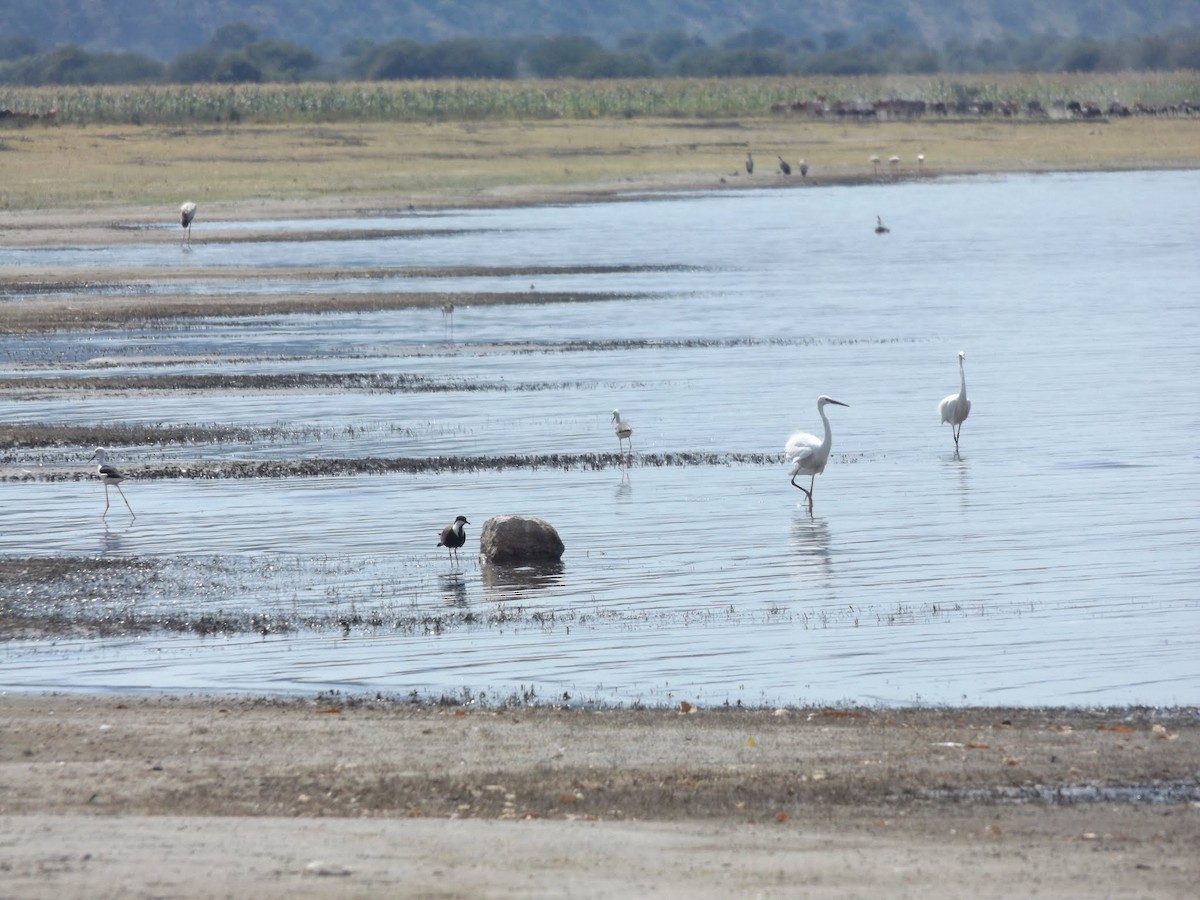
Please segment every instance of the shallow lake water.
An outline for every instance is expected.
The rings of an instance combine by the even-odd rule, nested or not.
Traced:
[[[143,245],[0,251],[0,266],[200,268],[215,273],[186,286],[193,294],[442,291],[529,292],[531,302],[386,311],[175,321],[156,327],[4,338],[0,376],[411,374],[437,390],[29,391],[0,400],[0,422],[244,426],[252,435],[241,441],[117,448],[120,465],[172,463],[187,473],[122,485],[138,517],[131,521],[117,494],[105,521],[103,485],[60,476],[90,471],[87,447],[11,452],[0,491],[0,555],[11,558],[80,557],[152,562],[151,573],[70,604],[150,617],[243,616],[286,625],[205,635],[152,630],[105,637],[58,636],[0,644],[0,689],[340,692],[625,704],[1193,704],[1200,698],[1200,280],[1200,172],[1020,176],[729,192],[347,222],[279,223],[279,242],[205,241],[205,230],[236,230],[198,217],[189,252],[172,232],[148,229]],[[433,473],[243,479],[219,477],[230,460],[552,456],[563,465],[467,466]],[[488,516],[534,514],[555,525],[568,548],[559,569],[537,572],[493,570],[470,553]],[[850,405],[828,408],[835,443],[811,510],[789,482],[782,447],[792,430],[821,431],[814,401],[823,393]],[[964,350],[971,407],[958,456],[936,402],[958,389],[957,351]],[[616,406],[634,425],[632,465],[586,462],[618,451],[609,420]],[[436,543],[438,530],[461,512],[472,522],[458,567]],[[310,242],[287,239],[302,229],[376,229],[389,236]],[[497,268],[467,277],[421,276],[420,269]],[[540,292],[580,292],[582,302],[534,303]],[[277,270],[277,277],[238,278],[237,269]],[[875,235],[876,214],[892,231]]]

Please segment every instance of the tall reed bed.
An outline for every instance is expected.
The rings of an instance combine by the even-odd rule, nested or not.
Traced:
[[[1110,101],[1163,107],[1184,102],[1200,103],[1200,72],[1115,74],[1043,74],[963,76],[952,75],[832,78],[670,79],[573,81],[451,81],[175,86],[92,86],[41,88],[0,88],[0,109],[40,115],[54,110],[55,120],[73,124],[143,124],[170,125],[237,122],[288,123],[356,121],[496,121],[643,117],[686,118],[754,117],[769,114],[772,106],[822,98],[831,103],[897,99],[951,102],[965,98],[1023,105],[1034,99],[1047,107],[1061,100],[1106,106]]]

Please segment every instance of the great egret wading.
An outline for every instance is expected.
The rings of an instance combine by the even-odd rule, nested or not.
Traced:
[[[962,424],[968,416],[971,408],[971,402],[968,398],[965,380],[965,352],[959,351],[958,356],[960,372],[960,392],[946,397],[937,405],[941,423],[950,423],[952,427],[956,453],[958,452],[961,429]]]
[[[832,437],[830,423],[825,412],[825,405],[832,404],[847,407],[849,405],[822,394],[817,400],[817,409],[823,423],[824,431],[823,439],[819,439],[814,435],[803,432],[794,433],[788,440],[785,447],[785,455],[793,464],[790,474],[792,485],[805,493],[811,506],[816,475],[823,472],[830,454],[832,443]],[[803,474],[810,474],[810,488],[805,490],[795,479]]]

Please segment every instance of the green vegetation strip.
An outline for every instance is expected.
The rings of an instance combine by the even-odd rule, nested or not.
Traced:
[[[764,115],[778,105],[822,98],[829,103],[851,103],[896,98],[954,105],[969,97],[972,103],[1015,104],[1023,107],[1033,100],[1048,108],[1062,100],[1107,106],[1115,95],[1159,108],[1200,100],[1200,71],[1154,72],[1049,74],[816,77],[687,78],[504,81],[446,80],[387,82],[223,85],[10,87],[0,90],[0,107],[38,117],[53,113],[53,121],[75,124],[165,125],[254,122],[262,123],[492,121],[650,117],[699,118]],[[32,120],[14,119],[14,127]]]

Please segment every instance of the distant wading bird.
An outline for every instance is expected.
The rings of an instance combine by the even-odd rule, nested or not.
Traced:
[[[115,466],[108,463],[107,451],[103,448],[97,448],[90,459],[98,461],[97,472],[105,486],[106,505],[102,518],[106,518],[109,507],[109,500],[108,489],[110,485],[116,487],[133,519],[137,518],[120,488],[120,484],[127,476],[121,473]]]
[[[612,422],[616,436],[618,437],[620,452],[624,453],[624,441],[629,440],[629,453],[632,454],[632,427],[626,420],[622,419],[618,409],[614,409],[612,415]]]
[[[444,546],[448,548],[448,552],[454,562],[458,561],[457,550],[465,544],[466,538],[463,528],[464,524],[471,524],[464,516],[459,515],[452,524],[448,525],[441,531],[437,546]]]
[[[881,217],[877,215],[877,224],[875,228],[875,234],[885,234],[890,232],[890,230],[887,226],[882,223]]]
[[[804,492],[811,507],[816,475],[823,472],[830,454],[832,443],[831,427],[824,410],[827,403],[847,407],[849,405],[823,395],[817,399],[817,408],[824,426],[824,439],[819,439],[814,435],[802,432],[795,433],[788,440],[785,447],[785,455],[794,464],[790,473],[792,485]],[[803,474],[811,474],[810,488],[806,490],[795,481],[796,477]]]
[[[197,204],[188,200],[181,205],[181,225],[186,231],[186,237],[187,243],[190,247],[190,229],[197,210]]]
[[[962,424],[968,416],[971,408],[971,402],[968,398],[965,382],[965,371],[964,366],[965,352],[959,352],[958,357],[960,372],[960,392],[946,397],[938,403],[938,410],[942,423],[951,423],[956,454],[959,448],[959,441]]]
[[[791,172],[791,168],[790,164],[785,161],[782,156],[778,156],[779,161],[780,165],[780,170],[784,176],[790,176]]]
[[[753,174],[754,167],[754,163],[751,152],[748,152],[745,164],[746,170],[748,174]]]
[[[799,170],[802,177],[806,177],[809,168],[807,163],[805,159],[801,159],[799,162]]]

